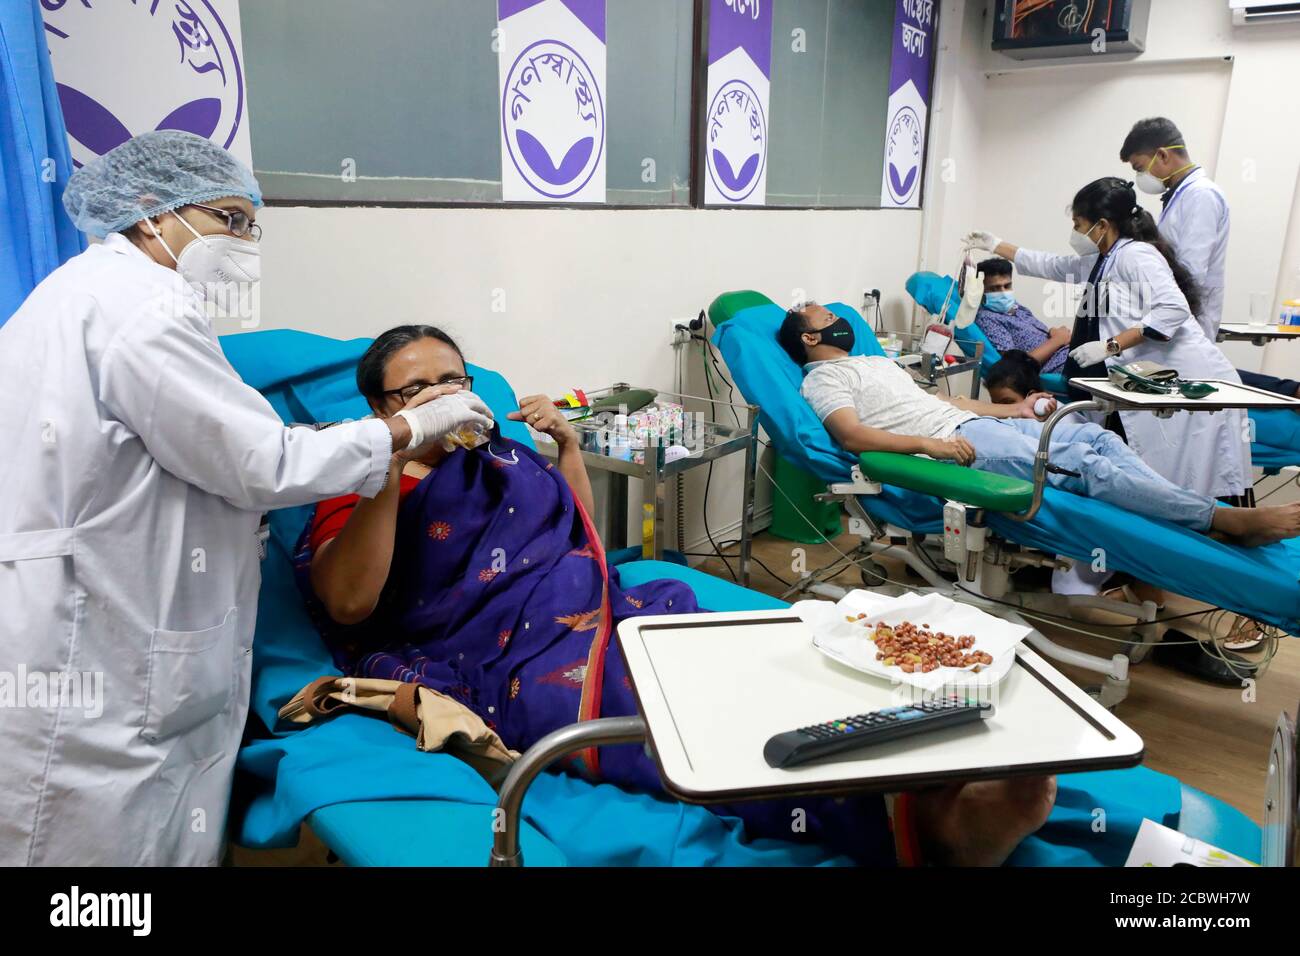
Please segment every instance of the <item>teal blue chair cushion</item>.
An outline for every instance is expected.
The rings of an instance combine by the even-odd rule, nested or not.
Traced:
[[[1256,863],[1260,863],[1262,846],[1262,832],[1260,826],[1239,810],[1193,787],[1181,784],[1181,809],[1177,829],[1181,832]]]
[[[483,806],[436,800],[415,799],[344,803],[323,807],[308,817],[313,832],[345,863],[352,866],[483,866],[492,843],[485,836],[485,820],[491,821],[490,811]],[[525,822],[520,831],[520,846],[528,866],[564,866],[565,857],[533,827]],[[394,834],[404,834],[403,839],[393,839]]]
[[[759,592],[742,587],[732,582],[679,564],[655,561],[634,561],[617,566],[621,586],[630,588],[653,580],[670,579],[682,581],[692,588],[700,608],[717,612],[744,610],[778,610],[790,607],[787,603]]]

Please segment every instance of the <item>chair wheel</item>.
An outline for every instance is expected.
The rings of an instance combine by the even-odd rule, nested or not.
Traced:
[[[888,583],[888,577],[884,568],[878,562],[870,561],[860,566],[860,574],[863,584],[868,588],[880,587]]]

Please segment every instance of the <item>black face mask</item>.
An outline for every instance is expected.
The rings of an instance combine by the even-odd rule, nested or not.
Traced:
[[[838,317],[835,322],[819,330],[815,330],[820,336],[820,344],[829,345],[849,352],[853,349],[855,341],[854,331],[848,320],[842,317]]]

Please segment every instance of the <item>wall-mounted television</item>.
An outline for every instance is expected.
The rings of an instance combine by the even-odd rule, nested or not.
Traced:
[[[996,0],[992,49],[1017,59],[1139,53],[1144,49],[1146,28],[1149,15],[1149,0]]]

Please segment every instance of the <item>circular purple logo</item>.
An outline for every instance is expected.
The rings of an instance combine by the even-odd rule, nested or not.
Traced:
[[[121,3],[92,5],[76,0],[41,0],[47,40],[74,164],[80,166],[136,135],[150,130],[179,129],[203,136],[229,149],[244,118],[244,84],[238,54],[229,32],[207,0],[168,0],[164,3]]]
[[[605,119],[601,94],[590,68],[573,48],[557,40],[541,40],[529,45],[513,63],[505,83],[502,110],[504,137],[511,162],[531,188],[541,195],[554,199],[564,199],[580,191],[590,181],[598,167],[603,150]]]
[[[904,106],[896,112],[888,129],[885,155],[888,189],[891,197],[897,205],[907,202],[917,189],[921,162],[923,130],[917,113],[909,106]]]
[[[752,194],[758,183],[765,165],[767,132],[765,115],[759,98],[748,84],[738,79],[731,79],[720,88],[710,104],[708,115],[706,166],[711,179],[718,191],[731,202],[740,202]]]

